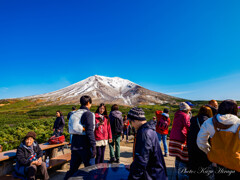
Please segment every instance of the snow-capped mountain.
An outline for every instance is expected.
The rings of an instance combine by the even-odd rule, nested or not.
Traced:
[[[93,104],[98,104],[103,102],[110,104],[132,105],[145,104],[161,104],[169,102],[172,103],[176,98],[168,95],[148,90],[128,80],[123,79],[118,77],[113,77],[113,78],[102,76],[95,75],[88,78],[79,82],[62,89],[52,92],[44,94],[32,96],[25,97],[21,99],[41,99],[45,101],[49,102],[53,104],[66,104],[79,103],[79,100],[82,95],[90,95],[93,100]]]

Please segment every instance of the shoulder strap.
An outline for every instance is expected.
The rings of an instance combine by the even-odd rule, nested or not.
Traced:
[[[198,118],[197,116],[197,121],[199,128],[200,130],[201,128],[201,126],[199,122]]]
[[[165,122],[166,121],[168,120],[168,117],[167,117],[163,115],[162,116]]]
[[[229,128],[233,125],[226,125],[219,122],[218,121],[216,117],[216,114],[215,117],[214,115],[212,119],[215,130],[218,131],[221,129],[222,129],[224,130]],[[217,130],[218,127],[219,130]]]
[[[240,131],[240,125],[239,125],[237,130],[236,133]]]

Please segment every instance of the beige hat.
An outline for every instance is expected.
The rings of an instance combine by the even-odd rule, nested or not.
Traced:
[[[179,106],[180,108],[180,110],[190,110],[191,109],[189,105],[187,103],[183,102],[181,102]]]

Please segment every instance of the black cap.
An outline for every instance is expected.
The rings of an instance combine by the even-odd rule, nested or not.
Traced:
[[[169,111],[166,107],[163,111],[163,113],[169,113]]]

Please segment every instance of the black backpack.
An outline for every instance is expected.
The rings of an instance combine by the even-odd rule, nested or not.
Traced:
[[[116,134],[121,134],[123,129],[123,124],[121,119],[115,117],[114,120],[114,122],[112,130],[113,132],[111,133]]]

